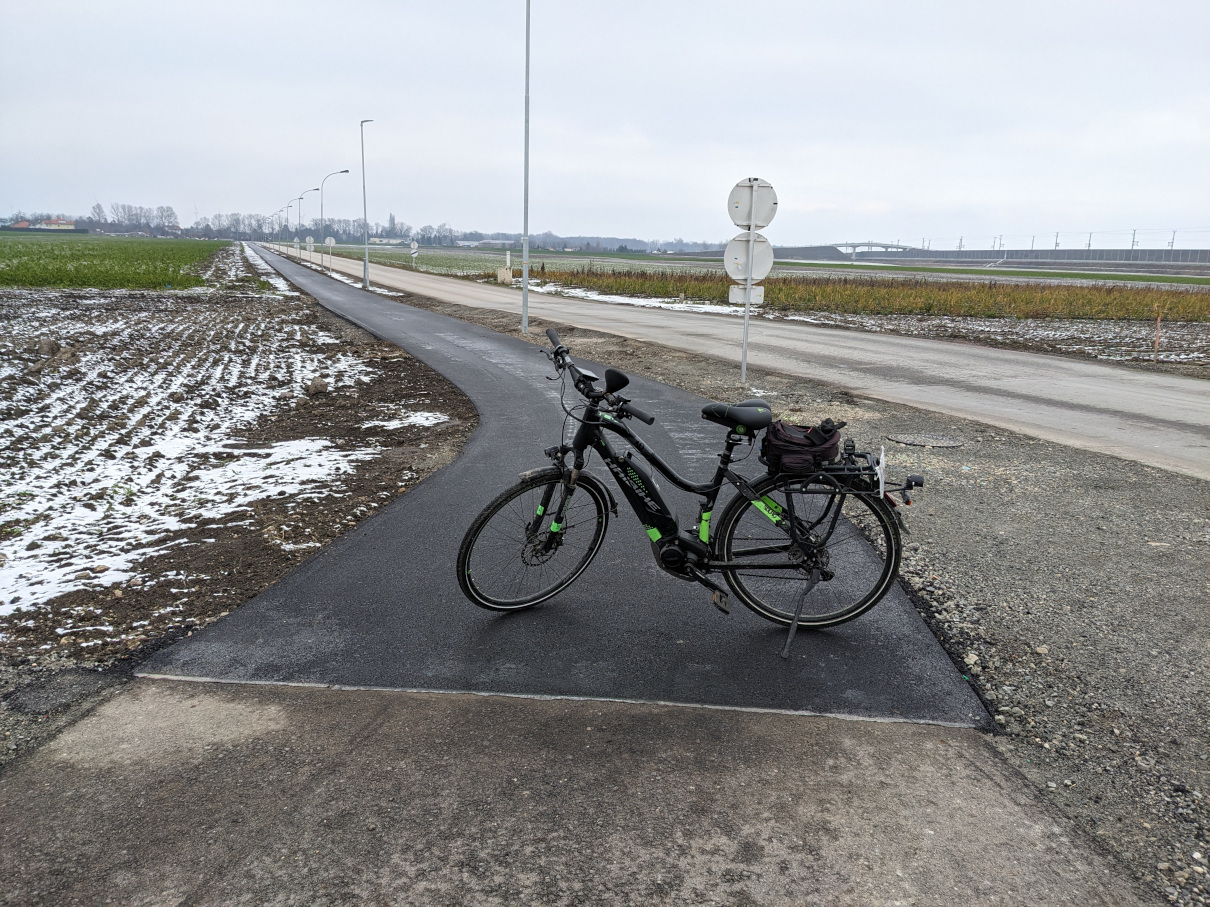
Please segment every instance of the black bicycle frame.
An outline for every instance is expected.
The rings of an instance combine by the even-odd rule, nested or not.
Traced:
[[[745,478],[729,469],[735,447],[751,438],[729,431],[713,479],[707,483],[694,483],[680,476],[653,450],[616,416],[589,404],[571,445],[551,449],[552,455],[560,457],[572,451],[575,455],[573,466],[565,481],[569,491],[573,489],[586,462],[585,453],[590,448],[598,453],[638,516],[652,542],[658,544],[676,538],[696,549],[708,562],[711,558],[709,523],[719,494],[725,484],[730,484],[776,525],[787,523],[782,507],[768,497],[757,495]],[[699,507],[695,538],[682,533],[673,513],[647,471],[628,453],[619,455],[601,429],[612,431],[624,439],[663,476],[679,488],[704,498]],[[793,520],[786,531],[792,543],[802,545]],[[766,565],[745,564],[749,568],[784,568],[784,562]],[[731,565],[710,561],[709,567],[723,568]],[[561,525],[565,513],[555,515],[555,526]],[[565,495],[559,509],[564,512],[570,495]]]

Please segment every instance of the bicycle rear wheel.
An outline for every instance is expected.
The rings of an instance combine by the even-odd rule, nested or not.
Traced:
[[[478,606],[491,610],[512,611],[530,607],[550,598],[570,585],[587,567],[603,543],[609,512],[605,492],[594,482],[581,480],[573,493],[561,526],[552,534],[552,518],[559,513],[565,491],[560,470],[551,468],[527,477],[495,498],[475,519],[461,543],[457,563],[458,580],[463,593]]]
[[[874,607],[888,591],[898,571],[901,553],[900,533],[888,506],[873,493],[857,492],[838,493],[833,486],[809,478],[765,477],[752,485],[770,511],[788,517],[787,495],[792,495],[799,534],[812,540],[814,552],[805,555],[767,515],[740,496],[729,504],[719,524],[718,552],[722,560],[736,565],[723,571],[727,582],[738,598],[759,616],[784,626],[789,624],[802,597],[801,628],[823,628],[852,620]],[[813,587],[809,584],[815,570],[820,578]]]

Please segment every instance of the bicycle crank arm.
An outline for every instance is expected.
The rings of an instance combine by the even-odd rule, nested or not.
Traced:
[[[712,604],[725,614],[730,614],[729,591],[713,581],[695,567],[687,565],[686,570],[695,581],[712,590]]]

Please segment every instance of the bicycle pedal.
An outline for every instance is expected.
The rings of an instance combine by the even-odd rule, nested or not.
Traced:
[[[729,615],[731,610],[729,596],[726,592],[716,590],[712,592],[712,603],[721,612]]]

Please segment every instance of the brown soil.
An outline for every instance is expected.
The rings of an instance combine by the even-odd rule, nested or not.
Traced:
[[[472,405],[451,383],[393,345],[386,344],[313,304],[313,320],[343,340],[343,349],[374,365],[374,379],[353,393],[333,392],[299,398],[242,435],[251,447],[302,438],[327,438],[339,447],[364,448],[368,434],[361,426],[372,407],[424,395],[453,418],[436,426],[404,426],[373,440],[386,449],[341,481],[339,493],[321,499],[264,500],[253,505],[252,526],[233,528],[225,517],[164,537],[171,549],[140,562],[140,574],[175,577],[171,584],[135,581],[111,588],[79,590],[57,597],[32,615],[22,610],[0,620],[0,657],[10,662],[38,661],[41,644],[54,643],[58,658],[96,665],[129,656],[138,659],[145,648],[158,648],[166,634],[207,624],[278,580],[290,568],[454,458],[478,421]],[[55,629],[71,624],[82,611],[119,631],[58,634]],[[139,628],[134,636],[117,640],[131,627]],[[306,549],[283,549],[283,545],[307,544]]]

